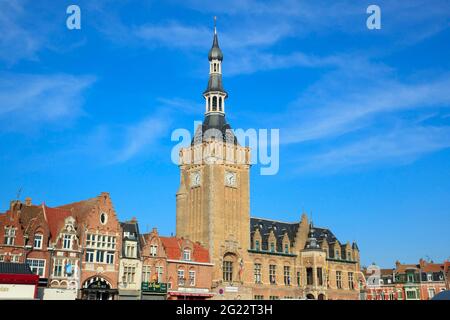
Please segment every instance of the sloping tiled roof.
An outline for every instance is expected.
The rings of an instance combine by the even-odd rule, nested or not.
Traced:
[[[0,274],[33,274],[28,265],[24,263],[18,263],[4,262],[0,262]]]
[[[71,211],[70,211],[66,209],[56,208],[52,208],[45,206],[45,211],[47,219],[47,223],[50,231],[51,238],[54,239],[58,234],[62,227],[64,226],[64,222],[67,217],[71,216]]]
[[[439,272],[444,271],[444,264],[428,263],[427,263],[421,267],[421,271],[424,272]]]
[[[182,242],[185,241],[184,239],[175,237],[159,237],[163,245],[168,259],[179,260],[182,258]],[[191,258],[193,262],[202,262],[209,263],[209,251],[198,243],[193,243],[193,250]]]
[[[96,196],[95,198],[91,198],[89,199],[60,206],[58,208],[70,210],[77,218],[79,217],[83,217],[91,212],[94,207],[98,204],[98,199]]]
[[[396,267],[396,273],[403,273],[407,271],[405,270],[414,270],[418,271],[419,269],[419,265],[417,264],[398,264]]]

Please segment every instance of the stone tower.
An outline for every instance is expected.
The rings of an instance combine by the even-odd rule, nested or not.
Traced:
[[[249,182],[250,152],[249,148],[240,146],[226,119],[225,112],[225,101],[228,96],[222,85],[222,68],[223,54],[219,46],[217,31],[214,25],[214,32],[213,43],[208,55],[209,63],[209,79],[207,87],[203,94],[205,101],[205,117],[203,122],[197,129],[189,147],[180,150],[179,164],[180,170],[180,185],[176,195],[176,232],[177,236],[188,238],[193,241],[197,241],[208,248],[210,252],[211,260],[215,265],[213,280],[220,281],[223,277],[222,269],[225,264],[231,271],[233,280],[241,278],[243,260],[247,250],[250,246]]]

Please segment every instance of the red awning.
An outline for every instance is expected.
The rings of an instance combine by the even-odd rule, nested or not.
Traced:
[[[173,292],[169,292],[169,295],[178,296],[192,296],[209,297],[214,296],[214,294],[212,293],[202,293],[182,292],[175,292],[171,291]]]

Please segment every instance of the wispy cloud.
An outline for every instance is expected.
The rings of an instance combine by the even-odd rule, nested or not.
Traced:
[[[95,80],[93,76],[76,76],[65,74],[46,75],[32,74],[2,74],[0,77],[0,119],[2,131],[28,131],[46,124],[72,120],[82,114],[83,92],[90,87]]]
[[[0,30],[2,30],[2,34],[0,38],[0,60],[3,60],[10,64],[14,63],[18,60],[23,59],[36,59],[36,52],[42,47],[44,40],[39,34],[35,34],[32,29],[25,27],[28,12],[21,2],[12,0],[13,1],[0,1]]]
[[[334,72],[305,92],[301,98],[293,104],[292,109],[296,110],[297,122],[291,127],[286,128],[287,133],[281,142],[286,144],[334,137],[372,125],[374,120],[378,117],[395,112],[441,106],[450,106],[450,93],[446,88],[450,88],[450,74],[426,81],[413,83],[400,82],[382,75],[378,78],[370,79],[357,73],[351,76],[345,70]]]
[[[321,172],[334,173],[343,170],[358,170],[363,167],[383,164],[398,165],[408,164],[424,155],[450,147],[450,127],[418,126],[406,127],[399,127],[383,134],[372,135],[348,144],[341,146],[335,146],[329,150],[321,153],[315,154],[308,158],[299,160],[303,164],[299,167],[301,172]]]

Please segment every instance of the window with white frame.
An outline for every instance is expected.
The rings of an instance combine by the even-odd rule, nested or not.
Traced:
[[[123,278],[124,276],[124,282],[127,283],[134,283],[135,275],[136,271],[136,267],[134,266],[125,266],[124,269],[124,273]]]
[[[432,299],[435,295],[435,289],[433,288],[428,288],[428,299]]]
[[[354,288],[354,281],[353,272],[348,272],[348,281],[349,289],[353,290]]]
[[[146,265],[146,267],[144,264],[143,268],[142,277],[142,282],[150,282],[151,280],[151,266]]]
[[[72,235],[68,234],[64,234],[63,239],[63,249],[72,249]]]
[[[116,236],[111,236],[98,234],[94,234],[88,233],[86,236],[86,246],[88,249],[86,252],[86,262],[91,262],[113,264],[114,262],[114,252],[110,252],[107,250],[114,250],[116,247]]]
[[[34,237],[34,248],[36,249],[40,249],[42,248],[42,244],[43,236],[42,234],[35,234]]]
[[[56,277],[62,277],[63,275],[63,266],[64,264],[62,259],[55,259],[54,263],[53,276]]]
[[[255,283],[259,284],[263,281],[261,279],[262,277],[261,267],[261,263],[255,263],[254,266],[254,277]]]
[[[195,274],[196,274],[194,270],[190,270],[189,273],[189,285],[191,286],[195,286],[196,279]]]
[[[163,279],[163,267],[161,266],[157,266],[156,269],[157,279],[158,283],[162,283],[163,282],[162,277]]]
[[[137,252],[136,248],[137,246],[136,242],[132,242],[128,241],[127,240],[125,248],[126,246],[125,252],[127,257],[132,258],[136,258],[137,256]]]
[[[156,256],[157,254],[157,245],[151,245],[150,248],[150,256]]]
[[[16,233],[16,229],[13,227],[5,227],[4,244],[7,245],[14,245]]]
[[[45,265],[45,260],[43,259],[27,259],[27,263],[33,273],[38,275],[41,277],[45,276],[44,275]]]
[[[433,274],[432,273],[428,273],[427,276],[427,281],[431,281],[429,282],[433,281]]]
[[[276,265],[269,265],[269,276],[270,284],[276,284]]]
[[[85,261],[91,263],[95,262],[94,261],[94,250],[86,250]]]
[[[106,255],[106,263],[109,264],[114,264],[114,257],[115,253],[113,252],[107,252]]]
[[[20,255],[18,254],[14,254],[16,255],[11,255],[11,262],[15,263],[19,263],[20,261]]]
[[[291,283],[290,266],[284,266],[284,283],[286,286],[290,286],[291,284]]]
[[[192,260],[191,259],[191,250],[189,249],[184,249],[183,252],[183,260],[188,261]]]
[[[336,284],[338,289],[342,289],[342,272],[340,271],[336,271]]]
[[[4,262],[5,258],[5,255],[4,254],[0,254],[0,262]]]
[[[177,273],[178,279],[178,285],[180,286],[184,286],[185,282],[184,271],[183,269],[179,269]]]

